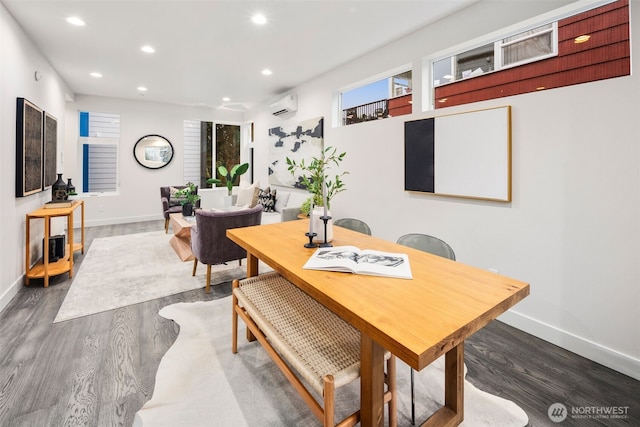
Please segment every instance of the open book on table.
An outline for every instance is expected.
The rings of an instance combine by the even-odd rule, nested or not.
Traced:
[[[411,269],[409,263],[408,255],[400,253],[390,253],[373,250],[362,250],[353,246],[337,246],[339,247],[318,248],[302,268],[306,269],[325,270],[331,271],[348,272],[357,274],[383,276],[410,279],[412,278]]]

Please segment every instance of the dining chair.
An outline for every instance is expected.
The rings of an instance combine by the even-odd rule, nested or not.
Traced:
[[[352,218],[342,218],[334,221],[334,225],[339,226],[355,231],[360,232],[364,234],[371,235],[371,229],[364,221]]]
[[[455,254],[451,246],[442,240],[436,237],[424,234],[416,233],[410,233],[401,236],[397,239],[397,243],[401,245],[410,247],[435,255],[455,261]],[[411,424],[415,426],[415,398],[414,375],[414,371],[411,367],[410,384],[411,382]]]

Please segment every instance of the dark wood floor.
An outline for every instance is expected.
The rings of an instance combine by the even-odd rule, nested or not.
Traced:
[[[208,296],[201,289],[57,324],[52,323],[70,285],[69,279],[62,275],[53,279],[47,289],[37,280],[21,290],[0,315],[0,426],[130,426],[134,415],[152,395],[156,371],[161,358],[177,337],[177,325],[157,315],[160,308],[177,302],[215,299],[230,295],[230,284],[214,286]],[[468,369],[467,379],[482,390],[513,400],[528,413],[531,426],[640,426],[640,382],[568,352],[499,322],[495,321],[469,339],[465,347],[465,359]],[[568,408],[588,408],[628,407],[627,417],[622,419],[569,418],[558,424],[551,422],[546,412],[552,403],[562,403]],[[162,220],[142,223],[86,228],[87,247],[94,238],[164,229]],[[84,256],[76,255],[76,272]]]

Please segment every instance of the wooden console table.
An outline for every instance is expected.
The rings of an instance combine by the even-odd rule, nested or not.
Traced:
[[[79,250],[84,254],[84,201],[80,200],[75,200],[71,207],[53,208],[47,208],[43,207],[26,214],[26,249],[25,264],[26,268],[25,281],[25,285],[28,286],[31,278],[44,278],[44,287],[48,287],[49,283],[49,277],[69,272],[69,277],[73,277],[73,253]],[[51,219],[57,217],[67,217],[67,228],[65,250],[64,256],[55,262],[49,262],[49,240],[51,232]],[[44,219],[44,239],[43,258],[31,267],[30,253],[31,249],[30,227],[32,219]],[[81,240],[79,243],[74,241],[73,225],[73,219],[74,211],[81,206]]]

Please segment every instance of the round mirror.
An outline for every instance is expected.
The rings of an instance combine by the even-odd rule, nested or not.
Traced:
[[[173,146],[167,139],[159,135],[146,135],[138,140],[135,145],[133,150],[136,161],[144,167],[152,169],[158,169],[164,167],[172,160],[173,154]]]

